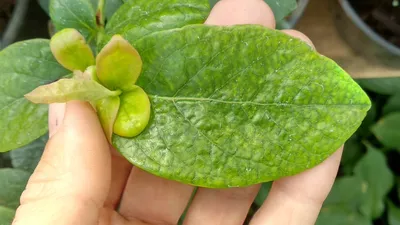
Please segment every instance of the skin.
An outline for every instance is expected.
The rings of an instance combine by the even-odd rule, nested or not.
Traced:
[[[55,104],[50,106],[49,124],[50,128],[50,138],[42,158],[21,198],[21,205],[18,209],[13,225],[125,225],[169,225],[176,224],[185,208],[193,191],[193,187],[157,177],[132,166],[113,149],[109,145],[94,111],[89,104],[82,102],[72,102],[65,104]],[[315,223],[323,202],[326,198],[335,180],[342,152],[341,148],[319,166],[295,176],[282,179],[274,182],[268,198],[252,220],[251,225],[310,225]],[[206,224],[241,225],[261,185],[256,185],[247,188],[217,189],[199,189],[190,207],[184,225]],[[214,7],[206,23],[217,25],[250,24],[260,24],[270,28],[275,28],[275,22],[271,9],[261,0],[223,0]],[[312,46],[311,41],[302,33],[292,30],[286,30],[285,32],[306,42]]]

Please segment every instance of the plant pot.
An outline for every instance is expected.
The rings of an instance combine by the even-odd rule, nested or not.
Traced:
[[[400,48],[385,39],[368,25],[359,15],[352,6],[348,0],[338,0],[335,5],[335,22],[339,33],[342,37],[351,47],[354,51],[371,61],[371,63],[378,63],[393,67],[400,68]]]
[[[23,24],[24,19],[26,15],[28,8],[29,0],[17,0],[11,17],[4,31],[0,35],[0,49],[4,48],[10,44],[12,44],[16,39],[17,38]]]
[[[303,15],[309,3],[309,0],[298,0],[297,2],[298,6],[295,11],[294,11],[287,17],[283,21],[279,22],[278,21],[277,27],[280,29],[290,29],[294,28],[299,21]]]

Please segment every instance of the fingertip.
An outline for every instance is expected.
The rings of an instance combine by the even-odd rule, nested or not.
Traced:
[[[290,29],[286,29],[281,31],[291,36],[299,39],[305,42],[311,47],[315,50],[316,49],[313,43],[310,38],[303,33],[299,31]]]
[[[94,134],[98,131],[102,131],[102,129],[96,113],[92,106],[88,102],[78,101],[71,101],[66,104],[65,108],[65,112],[63,121],[63,125],[67,127],[72,127],[81,129],[81,132],[87,132],[91,131],[90,133]]]
[[[260,0],[221,0],[216,4],[212,10],[210,15],[205,23],[208,24],[225,26],[243,24],[256,24],[265,26],[269,28],[274,29],[276,24],[275,20],[274,15],[271,9],[264,1]]]
[[[49,130],[49,137],[51,137],[55,134],[62,123],[64,116],[66,105],[65,103],[56,103],[54,104],[50,104],[49,107],[49,118],[48,122]]]

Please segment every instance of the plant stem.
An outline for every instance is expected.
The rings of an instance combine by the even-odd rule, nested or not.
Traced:
[[[0,43],[0,51],[3,47],[4,48],[13,42],[17,37],[19,31],[23,24],[23,22],[25,18],[26,13],[28,9],[29,0],[21,0],[16,4],[16,8],[14,10],[13,15],[3,35],[3,37]]]
[[[96,15],[97,25],[100,27],[104,27],[105,22],[104,13],[104,9],[105,1],[107,0],[99,0],[98,3],[98,5]]]

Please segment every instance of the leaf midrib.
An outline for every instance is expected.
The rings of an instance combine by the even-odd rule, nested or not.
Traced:
[[[182,101],[197,102],[195,101],[202,102],[213,102],[225,104],[251,105],[266,106],[287,107],[325,107],[329,106],[348,107],[369,107],[369,105],[367,104],[306,104],[284,103],[266,103],[247,101],[229,101],[218,99],[207,98],[187,97],[170,97],[164,96],[150,95],[148,96],[152,99],[157,99],[169,101],[173,102]]]

